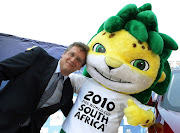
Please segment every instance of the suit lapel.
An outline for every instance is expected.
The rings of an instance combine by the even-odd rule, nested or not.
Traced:
[[[61,102],[65,104],[68,102],[70,101],[68,100],[72,100],[73,96],[73,89],[71,85],[70,78],[69,77],[64,81],[62,93]]]
[[[53,58],[54,59],[49,60],[47,63],[47,65],[43,66],[41,69],[41,81],[39,91],[38,95],[39,94],[38,98],[40,98],[38,99],[39,101],[41,97],[43,93],[46,88],[46,87],[48,84],[57,66],[58,60]]]

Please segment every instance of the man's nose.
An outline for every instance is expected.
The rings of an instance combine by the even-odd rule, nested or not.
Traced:
[[[77,61],[76,60],[76,57],[72,57],[71,60],[73,62]]]

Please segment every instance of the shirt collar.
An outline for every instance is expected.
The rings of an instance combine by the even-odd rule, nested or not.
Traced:
[[[61,72],[60,65],[60,60],[59,60],[56,68],[55,73],[60,73]]]
[[[60,61],[59,59],[55,72],[53,73],[61,73],[60,65]],[[64,82],[66,80],[68,76],[64,76]]]

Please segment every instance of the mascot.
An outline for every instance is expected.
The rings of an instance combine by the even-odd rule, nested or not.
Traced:
[[[170,55],[172,50],[177,50],[178,46],[172,38],[165,34],[158,32],[158,27],[156,15],[151,10],[151,4],[147,3],[139,8],[135,4],[130,4],[121,9],[116,16],[113,16],[106,20],[100,27],[98,31],[89,42],[88,45],[90,49],[87,59],[86,66],[83,73],[86,76],[74,74],[70,75],[71,81],[75,92],[78,96],[74,105],[71,111],[63,124],[61,133],[117,133],[123,116],[125,115],[129,124],[135,126],[140,125],[143,127],[149,127],[155,123],[155,117],[150,108],[145,105],[149,100],[151,96],[151,92],[153,91],[162,96],[166,92],[170,79],[171,72],[169,64],[167,60]]]

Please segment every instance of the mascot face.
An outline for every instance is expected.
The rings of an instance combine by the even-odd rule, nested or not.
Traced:
[[[91,77],[107,88],[121,93],[130,94],[134,94],[143,91],[147,89],[152,85],[156,78],[160,64],[160,58],[158,54],[154,54],[146,42],[139,41],[128,32],[124,30],[117,31],[112,33],[109,33],[103,30],[103,31],[99,33],[90,41],[88,45],[91,48],[87,57],[87,65],[86,63],[87,70]]]

